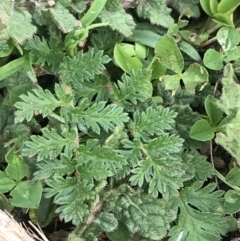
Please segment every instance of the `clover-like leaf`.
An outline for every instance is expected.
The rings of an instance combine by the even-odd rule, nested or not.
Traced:
[[[196,63],[192,64],[191,64],[187,70],[186,70],[182,76],[182,79],[184,83],[185,87],[189,92],[194,93],[195,91],[196,86],[200,84],[203,85],[205,85],[208,81],[208,73],[206,69],[202,66]]]
[[[202,119],[202,120],[197,121],[193,126],[190,132],[190,137],[197,140],[202,141],[207,141],[213,139],[214,135],[214,130],[213,128],[207,120]]]
[[[224,52],[234,49],[239,44],[240,40],[240,34],[238,30],[234,28],[226,27],[222,27],[218,32],[216,36],[217,40],[220,44],[222,47]]]
[[[224,56],[220,53],[214,49],[208,49],[206,53],[204,55],[203,61],[204,65],[210,69],[217,70],[219,70],[223,68],[223,60]]]
[[[173,38],[172,38],[167,35],[164,35],[157,43],[155,49],[155,53],[160,63],[165,67],[175,72],[176,73],[181,73],[184,67],[184,60],[182,55],[178,47]]]

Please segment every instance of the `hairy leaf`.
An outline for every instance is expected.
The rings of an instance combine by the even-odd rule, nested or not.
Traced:
[[[97,76],[93,79],[95,80],[84,82],[74,82],[72,83],[72,87],[74,91],[75,99],[86,98],[90,99],[88,100],[103,101],[107,101],[109,98],[109,93],[106,87],[106,86],[109,82],[109,80],[106,76],[102,75],[101,76]]]
[[[232,119],[231,120],[230,122],[225,125],[224,124],[224,129],[220,132],[216,134],[216,142],[222,146],[223,146],[225,150],[227,150],[235,159],[236,157],[237,162],[240,163],[240,150],[238,147],[240,144],[240,132],[239,134],[240,126],[240,113],[238,110],[236,117]]]
[[[34,89],[26,95],[24,95],[24,94],[20,96],[21,101],[16,102],[14,106],[18,109],[15,113],[15,123],[22,122],[25,118],[28,122],[34,117],[32,116],[37,115],[42,114],[43,118],[51,114],[58,107],[68,105],[72,100],[72,96],[64,91],[63,87],[57,84],[55,85],[56,97],[48,90],[44,90],[40,87]]]
[[[45,128],[41,129],[43,136],[33,135],[30,137],[31,141],[27,141],[25,142],[25,146],[22,151],[23,155],[31,157],[37,155],[37,160],[40,161],[46,158],[53,159],[57,157],[62,151],[65,151],[67,155],[71,153],[72,151],[76,150],[77,145],[75,142],[76,134],[73,130],[69,132],[63,133],[61,134],[63,135],[58,134],[56,130],[54,129],[50,129]]]
[[[140,1],[140,2],[137,7],[137,13],[140,17],[149,19],[152,24],[154,24],[162,26],[166,28],[169,28],[174,22],[174,21],[170,14],[171,10],[166,6],[166,1],[164,0],[149,0],[147,1]]]
[[[182,147],[183,141],[179,136],[165,134],[161,134],[158,138],[153,139],[148,142],[148,144],[145,144],[144,147],[151,155],[158,156],[163,156],[167,157],[173,155],[171,154],[179,153]]]
[[[50,161],[48,160],[49,161],[44,160],[37,164],[37,167],[40,169],[34,173],[34,179],[39,180],[44,180],[49,178],[55,175],[59,176],[67,174],[71,174],[74,170],[76,165],[76,161],[70,160],[72,159],[68,157],[63,154],[61,154],[60,159],[54,159]]]
[[[73,118],[77,120],[79,128],[84,130],[87,126],[87,128],[91,128],[95,133],[100,134],[101,130],[100,127],[104,129],[107,133],[110,130],[114,130],[116,126],[123,126],[124,122],[127,122],[129,118],[128,119],[128,114],[123,112],[123,108],[118,106],[114,104],[106,105],[106,102],[102,101],[91,105],[87,99],[83,99],[79,104],[79,106],[74,109],[73,112]]]
[[[56,176],[51,179],[46,179],[46,183],[49,187],[44,190],[47,198],[54,196],[54,202],[60,206],[56,210],[56,212],[60,213],[60,218],[67,222],[72,221],[73,225],[78,225],[89,212],[89,208],[86,200],[93,199],[95,195],[93,190],[93,185],[89,184],[85,181],[82,182],[75,177],[69,177],[65,179],[60,176]]]
[[[31,24],[31,16],[29,12],[17,9],[15,9],[14,2],[7,0],[1,0],[0,9],[0,40],[8,40],[9,38],[13,38],[17,43],[21,43],[25,40],[31,38],[36,31],[36,27]]]
[[[152,96],[152,91],[153,89],[151,81],[151,72],[145,69],[139,69],[135,71],[133,70],[132,70],[129,75],[125,73],[122,77],[122,81],[118,81],[117,84],[112,85],[112,93],[111,97],[113,101],[123,105],[124,106],[128,106],[131,104],[129,103],[136,104],[137,100],[143,102],[145,101]]]
[[[154,199],[142,193],[135,193],[126,186],[122,186],[116,191],[114,190],[109,196],[106,204],[118,218],[121,218],[130,231],[134,233],[138,233],[142,236],[151,240],[160,240],[167,234],[167,230],[170,228],[170,224],[176,217],[174,211],[170,210],[166,202],[160,199]]]
[[[227,219],[221,215],[223,214],[213,212],[220,204],[220,198],[224,193],[221,191],[213,191],[217,187],[214,183],[202,188],[203,182],[195,182],[191,187],[187,187],[182,190],[179,195],[175,198],[174,202],[180,209],[179,219],[177,225],[172,228],[169,234],[171,236],[170,241],[175,241],[180,233],[181,231],[183,234],[183,240],[188,241],[210,241],[208,240],[218,241],[221,239],[220,235],[224,235],[228,231]]]
[[[86,145],[80,145],[78,150],[81,154],[82,155],[78,158],[77,158],[79,165],[79,173],[83,173],[83,177],[87,178],[91,180],[93,178],[97,180],[103,179],[118,173],[118,172],[122,170],[123,167],[126,163],[122,155],[118,154],[118,152],[106,146],[101,146],[99,145],[97,140],[91,140],[93,141],[88,141]]]
[[[99,18],[100,18],[102,22],[107,22],[112,29],[117,31],[124,35],[124,36],[129,37],[131,36],[136,24],[135,23],[132,16],[129,14],[127,14],[123,8],[121,8],[116,11],[109,11],[105,9],[104,8],[100,14],[99,13]]]
[[[217,106],[228,115],[229,115],[238,110],[240,105],[240,85],[235,82],[233,78],[234,78],[234,72],[232,67],[230,64],[225,66],[225,73],[223,78],[222,81],[223,86],[222,93],[221,97],[219,101],[216,101]]]
[[[94,49],[90,49],[89,51],[85,53],[82,51],[77,53],[73,58],[67,57],[66,56],[60,66],[59,75],[60,73],[60,78],[64,81],[72,83],[77,82],[83,82],[88,81],[94,79],[95,75],[98,75],[102,73],[102,72],[105,68],[103,64],[108,63],[110,60],[109,56],[103,55],[103,51],[97,51],[95,54]]]
[[[201,155],[196,151],[192,151],[188,152],[185,152],[182,157],[183,161],[183,162],[187,163],[187,164],[190,168],[195,174],[195,178],[200,181],[207,181],[207,179],[214,175],[214,169],[211,163],[207,161],[205,156]]]
[[[163,195],[164,199],[168,200],[168,199],[178,195],[178,188],[183,187],[183,183],[185,180],[185,174],[184,167],[178,158],[152,158],[148,158],[144,160],[140,161],[138,167],[134,168],[132,171],[133,174],[130,179],[131,185],[137,185],[141,188],[145,182],[149,183],[148,193],[154,197],[158,197],[159,193]]]
[[[133,121],[130,121],[129,127],[135,138],[141,138],[145,141],[149,140],[150,136],[163,134],[164,130],[168,130],[172,129],[171,124],[175,123],[174,122],[174,118],[178,115],[176,113],[168,108],[163,108],[162,106],[158,106],[156,107],[151,107],[147,108],[145,112],[141,112],[138,110],[134,113],[133,117]]]
[[[59,66],[61,62],[63,59],[63,44],[56,39],[52,38],[50,39],[49,44],[46,40],[43,35],[42,39],[38,36],[34,36],[34,38],[29,40],[25,46],[25,49],[30,50],[30,53],[38,65],[43,66],[46,62],[49,66],[53,65],[53,70],[56,70]]]
[[[63,7],[61,3],[57,2],[54,7],[50,8],[49,10],[53,18],[53,19],[61,30],[65,33],[69,33],[69,32],[74,30],[75,27],[81,27],[81,23],[69,12],[67,8]]]
[[[180,14],[185,13],[186,13],[192,17],[197,18],[200,16],[199,5],[198,7],[199,1],[200,0],[183,0],[179,1],[174,1],[174,3],[172,5],[173,8],[177,10]]]
[[[183,141],[178,136],[163,134],[157,138],[150,140],[146,145],[139,143],[139,148],[142,152],[138,153],[136,147],[132,146],[132,150],[131,156],[135,156],[135,158],[139,160],[134,166],[132,170],[133,175],[129,178],[132,185],[137,185],[142,187],[145,181],[149,184],[149,192],[152,196],[157,197],[160,192],[166,200],[178,194],[178,189],[183,186],[183,183],[188,177],[185,176],[185,168],[182,163],[181,158],[174,154],[180,153]],[[124,148],[131,148],[131,146],[125,142]]]

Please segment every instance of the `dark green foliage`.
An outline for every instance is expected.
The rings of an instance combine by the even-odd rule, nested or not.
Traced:
[[[222,190],[217,190],[212,176],[216,175],[238,193],[239,187],[217,172],[207,157],[200,154],[198,149],[211,145],[215,147],[219,142],[236,160],[236,169],[239,165],[239,85],[237,79],[239,48],[239,34],[233,24],[236,18],[234,10],[238,3],[228,6],[225,0],[218,6],[218,2],[195,1],[181,0],[175,1],[153,0],[112,0],[77,1],[71,0],[39,1],[11,1],[3,0],[0,4],[0,160],[1,174],[0,187],[7,195],[1,194],[2,200],[9,201],[14,206],[30,209],[30,219],[38,222],[44,212],[44,224],[50,223],[55,215],[65,222],[70,222],[76,227],[68,237],[68,241],[97,241],[103,233],[112,241],[140,240],[145,241],[219,241],[228,231],[228,220],[223,203],[232,204]],[[212,143],[194,140],[190,136],[191,129],[199,119],[212,124]],[[207,49],[213,49],[222,60],[217,73],[206,70],[216,64],[211,51],[205,56]],[[199,26],[193,25],[200,14],[201,6],[210,16],[206,23],[204,15],[199,18]],[[31,204],[31,196],[34,191],[35,184],[38,191]],[[210,149],[208,156],[218,155],[217,151]],[[221,109],[220,117],[215,117],[217,107]],[[41,200],[48,200],[48,205],[39,205]],[[215,11],[222,11],[221,19]],[[233,12],[225,13],[229,9]]]
[[[216,185],[212,183],[202,189],[203,182],[196,182],[190,187],[184,188],[180,193],[179,197],[177,197],[172,203],[180,208],[179,222],[170,232],[171,238],[168,240],[175,240],[182,231],[182,236],[186,241],[195,240],[201,240],[205,241],[212,240],[220,240],[220,235],[226,232],[228,228],[225,218],[224,220],[221,213],[212,213],[220,204],[220,198],[224,192],[220,191],[214,191]],[[218,200],[218,202],[215,201]],[[185,214],[188,213],[188,215]]]

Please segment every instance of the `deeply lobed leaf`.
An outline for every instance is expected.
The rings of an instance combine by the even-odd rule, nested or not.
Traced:
[[[214,183],[202,188],[203,182],[196,182],[190,187],[186,187],[180,192],[179,196],[172,200],[180,209],[179,219],[177,224],[171,230],[169,234],[171,236],[170,241],[175,241],[178,237],[178,236],[182,231],[182,236],[184,240],[189,241],[204,241],[213,240],[215,241],[220,240],[220,235],[224,235],[227,231],[228,227],[227,223],[227,219],[219,213],[215,213],[216,208],[220,206],[221,196],[223,195],[223,191],[213,191],[217,187]]]
[[[89,51],[85,53],[82,51],[78,52],[77,55],[72,58],[66,56],[60,66],[59,74],[62,81],[65,82],[73,84],[75,82],[83,82],[88,81],[94,79],[95,75],[98,75],[102,73],[102,72],[105,68],[103,64],[108,63],[110,60],[109,56],[103,55],[103,51],[97,51],[95,54],[94,49],[90,49]]]
[[[78,123],[79,128],[83,130],[86,128],[91,128],[95,133],[100,134],[101,130],[100,129],[101,126],[107,133],[110,129],[112,131],[114,130],[116,126],[123,126],[124,123],[128,121],[128,114],[123,112],[123,108],[118,106],[114,104],[106,105],[106,102],[104,101],[99,102],[92,105],[91,106],[89,102],[87,99],[83,99],[79,104],[79,106],[74,109],[73,112],[73,117]]]

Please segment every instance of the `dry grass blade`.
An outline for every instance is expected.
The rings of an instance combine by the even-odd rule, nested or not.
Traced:
[[[36,236],[32,231],[26,230],[18,223],[15,221],[13,217],[9,213],[5,212],[2,210],[0,210],[0,241],[33,241],[37,240],[44,241],[48,241],[48,240],[44,235],[40,229],[31,224],[32,226],[38,233],[41,237],[41,239]]]

